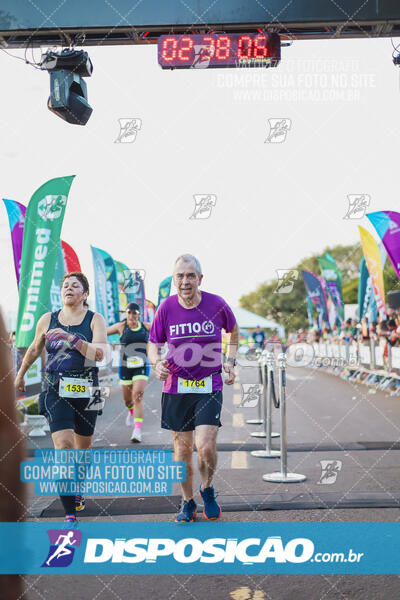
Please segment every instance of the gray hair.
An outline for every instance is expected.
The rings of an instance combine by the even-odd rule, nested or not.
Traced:
[[[178,257],[175,262],[174,267],[181,260],[187,263],[190,263],[194,265],[199,276],[202,275],[202,271],[200,263],[198,259],[194,256],[190,254],[183,254]]]

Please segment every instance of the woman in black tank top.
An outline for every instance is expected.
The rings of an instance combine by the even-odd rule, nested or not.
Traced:
[[[98,369],[95,363],[102,360],[107,342],[105,319],[99,314],[88,310],[86,301],[89,293],[88,281],[82,272],[71,272],[64,277],[61,289],[63,308],[55,313],[45,313],[39,320],[37,325],[35,339],[27,351],[16,378],[15,385],[20,392],[25,391],[24,374],[46,347],[47,353],[45,371],[45,390],[39,395],[39,410],[48,420],[55,449],[90,449],[97,416],[102,403],[98,389]],[[64,509],[66,521],[70,527],[76,526],[76,510],[84,509],[84,500],[82,496],[60,495]]]
[[[151,327],[149,323],[143,323],[139,321],[140,307],[134,302],[128,304],[126,312],[126,319],[107,328],[107,335],[119,333],[121,346],[120,351],[121,355],[120,360],[119,375],[124,401],[128,411],[125,422],[127,426],[134,426],[130,441],[136,443],[142,442],[141,431],[144,411],[143,406],[143,397],[148,378],[150,367],[147,357],[146,348],[148,337],[148,333]]]

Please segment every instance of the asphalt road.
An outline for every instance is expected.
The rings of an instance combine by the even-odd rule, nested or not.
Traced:
[[[262,426],[248,425],[246,420],[257,416],[257,408],[241,407],[242,385],[257,382],[257,374],[250,366],[239,370],[240,382],[233,387],[225,386],[222,425],[219,436],[219,463],[215,483],[223,509],[223,521],[297,521],[395,521],[399,520],[400,486],[398,469],[400,441],[400,399],[381,392],[372,395],[365,386],[351,384],[325,372],[290,368],[287,379],[288,470],[306,475],[306,482],[293,484],[266,483],[262,479],[262,474],[280,470],[279,459],[260,459],[251,455],[251,450],[264,447],[265,440],[251,436],[252,432],[262,430]],[[72,597],[89,599],[124,598],[134,590],[134,598],[173,600],[177,598],[197,600],[204,598],[239,600],[329,600],[333,599],[376,600],[400,597],[400,580],[398,576],[354,575],[274,575],[256,576],[234,575],[207,576],[195,575],[153,575],[84,576],[25,576],[29,599],[58,598],[62,600]],[[143,498],[89,499],[86,513],[81,520],[148,521],[171,521],[179,498],[179,488],[175,483],[172,496],[165,498]],[[130,447],[130,429],[124,425],[125,413],[119,386],[114,386],[96,430],[95,446],[111,448]],[[160,383],[152,377],[145,393],[145,417],[143,429],[143,444],[134,447],[171,448],[170,432],[160,429]],[[28,519],[52,522],[59,519],[61,512],[57,500],[34,497],[31,490],[27,511]],[[321,460],[337,466],[337,479],[329,484],[324,480]],[[279,431],[279,412],[274,410],[273,429]],[[47,438],[39,438],[41,447],[50,445]],[[273,440],[273,446],[279,448],[278,438]],[[196,490],[200,480],[196,477]]]

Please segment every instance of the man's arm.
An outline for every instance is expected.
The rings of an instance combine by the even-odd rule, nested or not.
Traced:
[[[154,368],[156,364],[160,359],[161,361],[161,345],[159,345],[149,341],[147,344],[147,355],[150,363],[153,368]]]
[[[170,372],[166,365],[168,364],[166,360],[161,360],[161,350],[164,344],[156,344],[149,341],[147,345],[147,355],[150,363],[153,368],[156,375],[160,380],[166,380]]]
[[[239,337],[239,329],[237,324],[235,324],[235,325],[231,331],[227,334],[228,338],[227,345],[227,354],[226,359],[235,359],[237,354],[238,345]]]
[[[234,364],[236,358],[238,346],[239,334],[239,329],[237,323],[236,323],[231,331],[227,334],[228,338],[227,347],[227,353],[223,367],[225,372],[229,374],[225,382],[225,383],[229,385],[233,384],[235,379]]]

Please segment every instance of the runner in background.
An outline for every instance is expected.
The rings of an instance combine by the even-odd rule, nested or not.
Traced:
[[[258,348],[263,349],[265,342],[265,334],[263,330],[261,329],[259,325],[258,324],[255,330],[252,334],[252,337],[254,341],[255,346]]]
[[[105,321],[101,315],[88,310],[86,300],[89,294],[89,284],[84,274],[80,272],[71,272],[64,277],[61,289],[63,308],[53,313],[47,312],[38,320],[35,338],[26,353],[15,380],[15,387],[21,392],[25,392],[24,375],[46,346],[45,389],[39,396],[39,412],[47,417],[55,449],[87,449],[91,447],[92,437],[101,403],[101,399],[95,390],[99,390],[98,369],[95,364],[103,359],[107,342]],[[68,527],[76,527],[76,511],[84,509],[85,503],[83,496],[60,495],[65,514],[65,520]]]
[[[139,322],[140,308],[136,303],[130,302],[126,310],[126,319],[107,328],[107,335],[118,333],[120,337],[121,349],[119,375],[122,388],[123,398],[128,411],[126,418],[126,425],[134,427],[131,438],[133,443],[140,443],[142,439],[142,426],[144,414],[143,397],[149,374],[150,367],[147,358],[146,347],[151,324]]]

